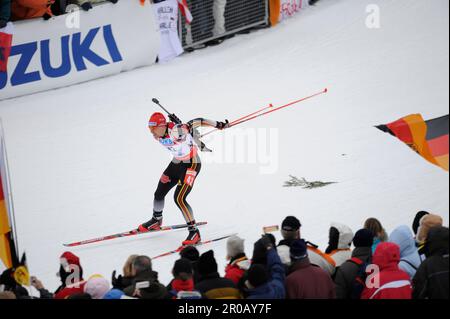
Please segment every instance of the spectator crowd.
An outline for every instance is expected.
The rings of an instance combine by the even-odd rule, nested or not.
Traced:
[[[119,0],[0,0],[0,28],[5,27],[8,21],[16,21],[37,18],[43,18],[44,20],[48,20],[53,16],[64,15],[70,6],[71,5],[76,5],[87,11],[93,9],[93,4],[95,4],[108,1],[116,4]]]
[[[5,27],[8,21],[16,21],[37,18],[41,18],[48,20],[53,16],[63,15],[69,11],[72,5],[78,6],[85,11],[93,10],[93,5],[104,2],[116,3],[120,0],[0,0],[0,29]],[[158,3],[166,0],[148,0],[153,3]],[[319,0],[310,0],[308,4],[313,5]],[[146,0],[138,0],[142,3]]]
[[[294,216],[288,216],[281,223],[282,240],[278,243],[271,233],[264,234],[254,243],[251,258],[245,253],[244,240],[237,236],[229,237],[226,243],[227,261],[224,276],[220,275],[213,249],[200,254],[195,246],[187,246],[181,252],[172,269],[173,279],[166,285],[158,281],[158,273],[153,269],[151,257],[141,255],[131,255],[126,261],[119,276],[114,270],[110,281],[100,275],[85,276],[79,257],[70,252],[61,254],[59,267],[60,287],[51,294],[39,279],[32,277],[30,282],[39,292],[41,299],[121,299],[129,298],[146,299],[338,299],[449,299],[449,229],[443,225],[443,220],[440,216],[421,211],[416,214],[411,227],[402,224],[388,234],[378,219],[368,218],[362,228],[354,233],[350,227],[339,223],[330,224],[328,245],[324,251],[302,236],[300,220]],[[30,298],[28,290],[16,283],[13,277],[13,269],[7,269],[0,277],[0,299]]]

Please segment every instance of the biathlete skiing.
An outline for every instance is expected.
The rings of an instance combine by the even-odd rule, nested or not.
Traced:
[[[199,230],[196,225],[193,209],[187,202],[187,197],[192,190],[196,179],[201,170],[201,161],[199,155],[199,148],[203,151],[210,151],[198,138],[197,128],[202,127],[212,127],[221,130],[229,127],[229,121],[221,122],[200,118],[195,119],[184,124],[173,114],[169,114],[169,123],[164,115],[158,112],[151,115],[148,124],[149,129],[154,138],[173,155],[173,159],[160,178],[157,188],[154,194],[153,213],[153,217],[148,221],[138,226],[138,232],[146,232],[160,229],[163,221],[163,213],[166,196],[171,189],[176,186],[174,197],[176,205],[180,209],[188,227],[189,233],[186,239],[182,243],[183,246],[190,245],[194,245],[200,242],[201,238]]]
[[[172,153],[173,158],[161,177],[154,195],[153,216],[149,221],[142,224],[133,230],[100,237],[66,244],[63,246],[70,247],[78,246],[135,235],[152,231],[187,228],[189,232],[188,237],[182,243],[180,249],[188,245],[203,244],[198,227],[207,222],[200,222],[196,223],[192,209],[186,200],[201,169],[201,163],[198,151],[210,151],[200,139],[216,131],[232,127],[275,112],[328,92],[327,87],[321,91],[286,104],[281,106],[275,107],[271,104],[231,122],[221,122],[200,118],[195,119],[183,124],[181,120],[162,106],[155,97],[151,100],[166,112],[170,121],[161,113],[154,113],[150,118],[148,124],[149,129],[155,139]],[[162,226],[165,198],[169,191],[176,186],[174,199],[176,204],[183,214],[186,224]],[[201,127],[213,127],[214,129],[202,135],[197,131]],[[231,236],[223,236],[215,239],[210,239],[207,243],[224,239]],[[177,250],[157,256],[159,258],[179,251]]]

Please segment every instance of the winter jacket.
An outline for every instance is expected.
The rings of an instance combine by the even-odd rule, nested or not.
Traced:
[[[339,267],[343,263],[348,260],[351,256],[351,249],[350,249],[354,235],[352,230],[347,226],[343,224],[337,223],[331,223],[329,245],[325,252],[330,258],[334,260],[335,267]],[[334,275],[334,272],[330,275]]]
[[[71,296],[73,295],[82,294],[84,293],[84,288],[86,284],[86,281],[81,281],[68,286],[67,286],[57,290],[55,294],[54,299],[66,299]]]
[[[225,270],[225,274],[224,278],[227,278],[231,280],[237,285],[244,274],[246,270],[248,270],[250,266],[250,262],[247,257],[244,255],[237,258],[233,258],[230,262],[226,267]]]
[[[39,300],[40,299],[54,299],[54,294],[53,294],[46,289],[44,288],[40,288],[42,289],[38,289],[40,296]]]
[[[207,299],[240,299],[241,295],[239,291],[236,287],[232,280],[225,278],[221,278],[217,272],[204,276],[200,276],[199,281],[195,285],[195,289],[201,293]]]
[[[291,262],[290,255],[290,249],[291,243],[296,239],[284,239],[280,241],[277,247],[277,251],[279,256],[281,260],[284,265],[289,266]]]
[[[123,290],[126,295],[132,297],[135,292],[137,283],[144,282],[148,281],[150,285],[148,288],[141,288],[140,293],[141,299],[166,299],[171,298],[165,286],[158,282],[158,274],[151,270],[145,270],[135,276],[132,284]]]
[[[196,292],[194,288],[194,283],[193,279],[184,280],[178,279],[173,279],[170,284],[166,287],[169,292],[170,296],[171,294],[172,299],[177,299],[179,291],[180,292]],[[192,297],[192,299],[198,299],[193,297]],[[199,292],[197,293],[201,296]]]
[[[337,269],[334,280],[336,289],[336,297],[339,299],[351,299],[355,281],[357,276],[360,269],[360,266],[353,262],[349,260],[345,262]],[[368,263],[372,255],[372,251],[371,247],[358,247],[354,249],[351,257],[356,258],[360,260],[364,263]]]
[[[247,299],[285,299],[285,268],[281,261],[276,249],[270,249],[267,253],[267,267],[269,270],[271,279],[265,284],[247,291]]]
[[[11,12],[11,1],[9,0],[1,0],[0,3],[0,21],[7,22],[10,20]]]
[[[399,268],[398,264],[400,260],[400,249],[398,245],[388,242],[383,242],[378,245],[371,262],[379,267],[379,273],[377,278],[379,279],[379,286],[375,287],[365,287],[361,295],[361,299],[412,299],[412,288],[409,276],[407,273]],[[374,274],[369,274],[370,276]]]
[[[48,4],[48,0],[12,0],[11,10],[12,16],[12,21],[21,20],[35,18],[39,17],[43,17],[45,14],[52,15],[51,9]]]
[[[413,278],[417,270],[421,263],[421,260],[415,244],[415,241],[412,233],[408,226],[403,225],[396,228],[391,234],[388,240],[396,244],[400,247],[400,259],[399,268],[403,270],[408,273],[411,279]]]
[[[315,246],[308,244],[307,248],[308,250],[308,256],[310,263],[319,267],[324,270],[331,276],[335,273],[336,265],[336,263],[334,259],[330,256],[326,254]]]
[[[286,283],[287,299],[333,299],[336,297],[334,284],[329,274],[321,268],[311,264],[308,257],[306,257],[297,262],[292,265],[290,274],[287,276]]]
[[[379,244],[383,242],[379,237],[374,237],[372,248],[372,254],[374,254]]]
[[[438,227],[430,229],[427,240],[427,258],[420,266],[413,279],[413,297],[416,299],[430,298],[428,299],[449,299],[449,232],[447,227]]]

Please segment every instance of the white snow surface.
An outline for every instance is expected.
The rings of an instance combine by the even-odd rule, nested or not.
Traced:
[[[389,232],[401,224],[410,225],[417,210],[426,210],[441,215],[446,226],[449,218],[449,186],[448,173],[424,160],[397,139],[376,129],[374,125],[388,123],[408,114],[420,113],[427,119],[448,114],[449,94],[449,2],[445,0],[323,0],[276,27],[238,36],[219,45],[184,55],[169,63],[144,68],[70,87],[0,102],[0,115],[3,121],[8,152],[20,252],[26,251],[31,274],[38,276],[51,291],[58,287],[59,256],[67,249],[61,244],[132,229],[152,216],[153,191],[171,156],[148,134],[147,123],[149,115],[158,109],[150,100],[155,96],[181,118],[187,120],[200,116],[217,120],[234,119],[272,103],[277,106],[327,88],[328,93],[242,125],[240,129],[276,129],[278,137],[275,149],[278,167],[273,174],[261,174],[259,163],[218,163],[211,160],[214,154],[201,153],[205,163],[188,200],[193,207],[197,221],[207,220],[209,224],[201,228],[202,238],[207,239],[234,232],[245,238],[246,252],[251,256],[253,244],[260,236],[263,226],[280,224],[286,215],[295,214],[302,222],[302,236],[326,249],[329,224],[336,221],[349,225],[355,233],[369,216],[378,218]],[[177,248],[188,232],[184,230],[143,235],[70,249],[80,257],[86,277],[97,273],[109,278],[114,269],[120,271],[129,254],[155,255]],[[313,190],[281,187],[290,174],[311,180],[334,181],[339,183]],[[178,254],[153,261],[162,283],[167,284],[171,278],[171,268]],[[164,216],[165,225],[185,222],[173,201],[173,193],[168,194]],[[227,137],[234,138],[233,130],[213,134],[204,140],[218,154],[224,150]],[[226,241],[199,247],[200,252],[213,249],[222,275],[226,264]],[[366,28],[366,8],[371,3],[380,7],[380,29]]]

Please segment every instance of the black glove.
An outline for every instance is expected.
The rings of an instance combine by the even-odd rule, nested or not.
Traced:
[[[216,128],[220,130],[222,130],[226,128],[229,128],[230,126],[229,121],[227,120],[224,121],[226,122],[221,122],[217,121],[217,123]]]
[[[264,234],[260,240],[263,246],[268,250],[269,250],[275,246],[274,242],[274,238],[273,235],[269,234]]]
[[[115,4],[119,1],[117,0],[109,0],[110,3],[111,1],[111,3]]]
[[[170,121],[171,121],[177,124],[182,124],[182,121],[174,114],[169,114],[169,117]]]
[[[8,22],[4,20],[0,20],[0,29],[6,27],[7,23]]]
[[[86,2],[81,5],[81,6],[84,11],[90,11],[88,10],[93,9],[93,7],[91,3],[90,2]]]
[[[48,21],[52,16],[50,14],[46,13],[43,15],[43,19],[46,21]]]
[[[113,288],[118,289],[124,289],[122,281],[123,279],[122,275],[119,275],[116,279],[116,270],[114,270],[112,274],[112,280],[111,280]]]

